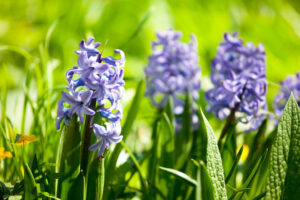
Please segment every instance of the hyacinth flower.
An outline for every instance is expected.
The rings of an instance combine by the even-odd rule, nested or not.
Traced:
[[[212,112],[221,120],[227,118],[227,122],[221,134],[220,141],[224,137],[229,126],[239,114],[241,122],[249,124],[250,128],[245,131],[251,131],[257,129],[260,125],[265,117],[261,110],[266,109],[266,99],[265,95],[267,90],[266,71],[266,61],[264,47],[260,43],[256,48],[253,43],[249,42],[245,45],[241,39],[237,38],[237,33],[230,34],[224,33],[224,42],[221,42],[217,50],[217,55],[212,61],[211,65],[212,69],[211,76],[211,81],[213,84],[213,88],[207,91],[205,95],[206,99],[208,102],[207,111]]]
[[[195,104],[199,97],[200,83],[200,67],[198,64],[199,59],[197,49],[197,44],[196,37],[191,33],[191,41],[188,43],[184,43],[180,41],[182,34],[181,32],[172,30],[156,32],[157,41],[152,42],[152,54],[148,60],[148,64],[144,71],[146,76],[146,96],[148,96],[155,107],[161,108],[165,106],[169,98],[172,98],[173,104],[173,111],[175,115],[179,115],[183,113],[184,109],[184,99],[181,98],[187,94],[188,90],[189,91]],[[196,114],[194,113],[192,118],[194,127],[197,128],[198,124],[198,119]],[[178,133],[181,128],[180,120],[178,117],[176,127]]]
[[[117,123],[106,123],[106,127],[95,124],[93,125],[94,132],[98,140],[98,142],[97,142],[91,146],[90,147],[89,149],[93,151],[98,150],[98,154],[97,155],[98,157],[102,155],[105,150],[106,149],[113,143],[117,143],[121,141],[122,140],[122,136],[120,135],[121,131],[121,126],[119,122]]]
[[[290,96],[291,92],[292,92],[299,106],[300,106],[300,72],[299,72],[295,75],[288,75],[285,80],[280,83],[281,85],[281,89],[279,94],[275,97],[273,105],[276,116],[281,117],[285,106]]]
[[[113,143],[117,143],[122,139],[120,121],[122,118],[122,106],[120,102],[124,92],[124,85],[125,83],[123,79],[124,73],[123,67],[125,63],[125,54],[120,50],[116,49],[114,52],[120,54],[121,59],[116,59],[110,56],[104,58],[97,48],[101,43],[93,43],[94,38],[89,38],[86,43],[82,40],[79,44],[80,50],[75,51],[78,55],[77,66],[75,66],[66,72],[66,79],[68,83],[66,88],[68,92],[62,91],[62,98],[58,103],[56,128],[60,129],[62,121],[63,122],[68,125],[72,116],[79,116],[79,123],[83,123],[85,117],[85,122],[82,139],[81,160],[81,169],[86,170],[89,152],[89,150],[94,151],[98,150],[98,157],[103,156],[104,151]],[[104,127],[93,123],[95,115],[99,115],[105,124]],[[91,134],[93,130],[98,141],[93,145],[91,145]]]

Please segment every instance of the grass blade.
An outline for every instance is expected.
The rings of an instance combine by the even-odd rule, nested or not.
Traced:
[[[243,146],[242,146],[239,151],[235,159],[232,167],[225,180],[226,185],[227,184],[231,177],[233,173],[237,168],[238,163],[241,157],[243,150]]]
[[[136,167],[139,174],[143,190],[145,193],[146,194],[148,190],[148,184],[146,180],[143,175],[142,170],[138,162],[134,156],[128,148],[124,142],[125,141],[121,141],[120,143],[122,146],[126,151],[129,155]]]
[[[184,173],[174,169],[162,167],[160,165],[159,169],[168,173],[178,178],[179,178],[185,182],[189,184],[197,187],[198,184],[196,180],[192,179],[191,177]]]
[[[24,165],[24,199],[27,200],[32,200],[37,198],[37,189],[35,180],[33,175],[30,169],[30,168],[26,162]]]

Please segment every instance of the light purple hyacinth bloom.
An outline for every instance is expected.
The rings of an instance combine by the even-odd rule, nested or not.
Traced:
[[[99,151],[98,156],[102,155],[105,149],[107,149],[111,143],[118,143],[123,138],[120,135],[121,130],[120,121],[123,115],[123,110],[120,101],[124,93],[124,85],[125,83],[123,79],[124,75],[125,54],[121,50],[117,49],[114,52],[119,54],[121,58],[120,59],[116,59],[110,56],[104,58],[97,48],[101,43],[93,43],[94,38],[89,38],[86,43],[82,40],[79,44],[80,50],[75,51],[78,55],[77,66],[75,66],[66,72],[66,79],[69,83],[67,87],[68,92],[62,92],[62,99],[58,102],[56,129],[59,129],[63,118],[66,124],[75,113],[79,118],[82,124],[84,119],[84,114],[92,116],[97,114],[106,119],[105,127],[94,124],[94,128],[95,134],[99,141],[94,145],[92,145],[90,149]],[[76,73],[77,79],[72,79]],[[92,102],[94,102],[95,106],[91,106]],[[63,106],[68,103],[67,107]],[[109,105],[106,103],[110,102]]]
[[[111,144],[120,142],[124,136],[120,135],[121,131],[121,125],[118,123],[105,123],[106,127],[95,124],[93,125],[95,136],[96,136],[98,141],[89,148],[92,151],[98,150],[98,154],[97,155],[98,157],[102,155],[104,152]]]
[[[206,92],[206,98],[209,103],[207,109],[208,112],[214,112],[217,117],[222,120],[229,116],[230,112],[233,110],[244,115],[241,119],[242,122],[251,123],[249,131],[257,129],[265,117],[260,111],[267,108],[265,95],[267,90],[266,71],[266,61],[264,48],[262,44],[259,44],[256,48],[252,42],[248,42],[245,46],[242,40],[236,37],[237,33],[230,34],[226,33],[224,35],[224,40],[218,48],[217,56],[213,60],[211,66],[212,67],[211,78],[214,87]]]
[[[64,92],[62,92],[62,99],[71,106],[69,110],[68,115],[70,118],[73,114],[77,114],[78,117],[79,115],[80,123],[83,123],[84,118],[83,113],[87,114],[88,115],[94,115],[95,113],[93,110],[88,107],[89,102],[90,102],[93,91],[77,91],[79,92],[74,91],[72,95],[68,93]]]
[[[281,82],[281,88],[280,92],[275,98],[273,105],[275,113],[278,117],[281,117],[282,114],[285,106],[290,96],[291,92],[293,92],[293,94],[299,106],[300,106],[300,72],[296,73],[298,74],[292,76],[292,75],[287,76],[285,80]]]
[[[159,40],[152,42],[152,55],[149,57],[148,64],[144,71],[146,76],[147,85],[146,94],[150,99],[153,105],[159,108],[164,107],[169,97],[172,98],[174,106],[173,110],[176,115],[182,114],[184,110],[184,97],[188,90],[191,94],[194,101],[197,101],[199,97],[200,83],[200,67],[198,63],[199,61],[196,37],[191,33],[191,41],[188,43],[184,43],[180,41],[182,34],[181,32],[172,30],[157,32],[156,35]],[[177,120],[177,130],[180,130],[180,120]],[[194,124],[198,124],[198,120],[193,120]]]

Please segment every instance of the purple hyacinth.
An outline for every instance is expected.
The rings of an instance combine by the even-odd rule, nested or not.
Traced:
[[[198,64],[199,59],[197,49],[197,44],[196,37],[191,33],[191,41],[188,43],[181,42],[182,33],[178,31],[169,30],[167,31],[157,32],[156,34],[158,41],[152,42],[152,54],[149,58],[148,65],[145,69],[145,72],[147,84],[146,96],[149,97],[153,105],[160,108],[164,107],[169,97],[173,99],[174,106],[173,110],[176,115],[182,114],[184,110],[184,100],[183,98],[188,91],[190,92],[195,102],[198,100],[200,87],[200,67]],[[178,130],[180,127],[180,120],[176,120],[179,124],[177,124]],[[193,120],[195,126],[198,122],[198,120]]]
[[[296,73],[298,74],[292,76],[292,75],[287,76],[285,80],[281,82],[281,88],[280,92],[275,98],[273,105],[275,113],[278,117],[281,117],[282,113],[291,93],[292,92],[299,106],[300,106],[300,72]]]
[[[230,115],[231,111],[242,114],[241,121],[247,123],[251,121],[249,131],[257,129],[265,117],[261,112],[261,110],[266,109],[266,100],[265,95],[267,90],[266,71],[266,61],[264,47],[260,43],[256,48],[253,43],[249,42],[244,46],[242,40],[236,37],[237,33],[230,34],[224,33],[224,40],[218,48],[217,56],[213,60],[211,66],[212,67],[211,78],[214,87],[206,92],[206,98],[208,102],[207,111],[210,112],[214,112],[217,117],[222,120]]]
[[[95,136],[96,136],[98,141],[89,148],[92,151],[98,150],[98,154],[97,155],[98,157],[102,155],[107,148],[113,143],[117,143],[121,141],[123,136],[120,135],[121,131],[121,125],[118,123],[105,123],[106,127],[95,124],[93,125]]]
[[[66,72],[66,79],[69,83],[67,87],[68,92],[62,92],[62,98],[58,103],[56,127],[58,130],[63,119],[68,124],[70,118],[75,114],[79,117],[81,123],[83,123],[84,118],[84,114],[92,116],[97,114],[106,119],[106,128],[101,126],[94,124],[94,128],[95,134],[99,141],[94,145],[92,145],[90,149],[94,150],[98,149],[99,151],[98,156],[102,155],[104,149],[108,148],[110,144],[119,142],[122,138],[120,135],[121,130],[120,121],[123,115],[123,110],[120,101],[124,93],[124,85],[125,83],[123,79],[124,75],[125,54],[120,50],[116,49],[114,52],[120,54],[120,59],[116,59],[110,56],[104,58],[97,48],[101,43],[93,43],[94,38],[89,38],[87,42],[81,41],[79,44],[80,50],[75,51],[78,55],[77,66],[75,66]],[[77,79],[73,78],[76,73]]]
[[[72,95],[68,93],[64,92],[62,92],[62,100],[70,105],[70,109],[69,110],[68,115],[70,118],[73,114],[77,114],[78,117],[79,115],[80,123],[83,123],[84,118],[83,113],[84,113],[88,115],[94,115],[95,113],[92,109],[88,107],[89,102],[90,104],[91,97],[93,92],[91,91],[81,91],[75,92],[77,91],[72,91]]]

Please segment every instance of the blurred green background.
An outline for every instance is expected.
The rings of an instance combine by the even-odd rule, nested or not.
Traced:
[[[210,87],[209,78],[211,60],[215,56],[218,43],[223,40],[223,33],[238,31],[245,42],[252,41],[256,44],[263,43],[267,53],[267,78],[270,84],[267,96],[270,111],[272,108],[272,100],[278,91],[278,83],[289,74],[294,74],[299,70],[300,54],[300,2],[296,0],[285,1],[281,0],[257,1],[241,0],[226,1],[214,0],[207,1],[201,0],[188,1],[146,0],[141,1],[133,0],[78,0],[74,1],[50,0],[1,0],[0,5],[0,81],[1,97],[7,91],[6,113],[16,127],[20,131],[26,77],[29,70],[33,69],[34,73],[28,94],[33,100],[38,98],[37,90],[42,91],[57,86],[62,88],[66,84],[65,75],[66,70],[76,65],[77,57],[74,51],[78,49],[78,42],[92,35],[103,44],[108,41],[104,51],[104,56],[111,55],[116,48],[120,48],[125,52],[127,61],[125,66],[126,88],[127,92],[124,101],[125,108],[134,93],[134,89],[137,81],[143,78],[143,69],[147,64],[147,58],[151,52],[151,40],[155,40],[155,31],[168,29],[172,27],[183,32],[183,40],[188,42],[190,33],[194,33],[197,37],[200,62],[202,69],[202,89],[205,90]],[[147,128],[147,121],[151,122],[155,111],[150,105],[146,97],[143,101],[142,111],[138,119]],[[27,112],[25,128],[28,132],[31,119],[30,112]],[[58,90],[54,93],[54,98],[60,98],[60,91]],[[213,124],[218,121],[210,114],[209,118]],[[52,109],[51,115],[55,121],[55,109]],[[41,80],[47,80],[47,84],[40,84]],[[1,106],[2,116],[4,111],[2,102]],[[221,126],[214,126],[215,130]]]

